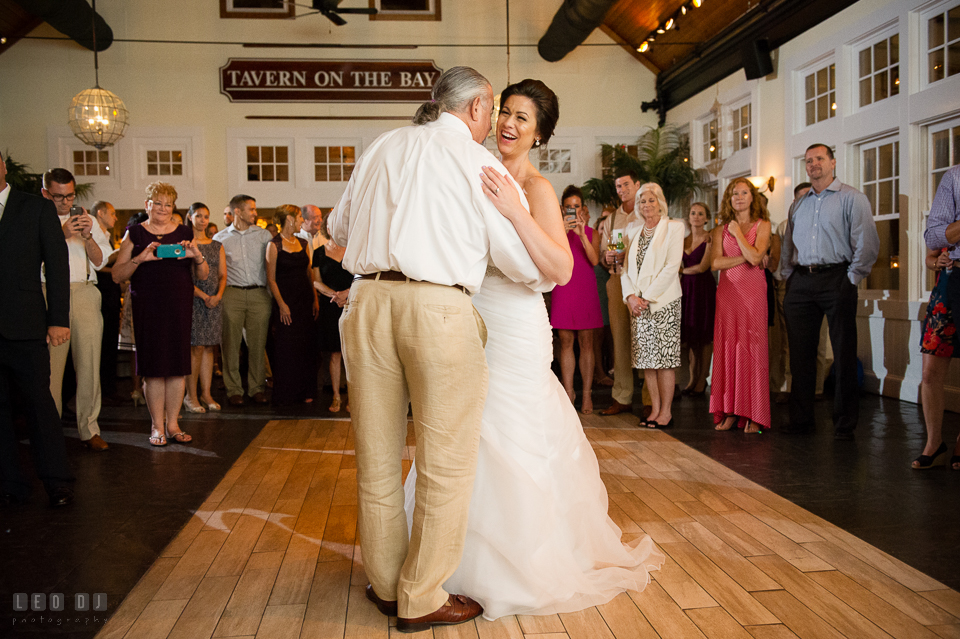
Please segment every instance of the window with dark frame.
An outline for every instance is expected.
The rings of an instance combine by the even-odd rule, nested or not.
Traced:
[[[437,21],[441,20],[441,0],[369,0],[369,6],[378,10],[377,14],[369,16],[371,20],[406,20]]]
[[[295,4],[284,0],[220,0],[220,17],[230,19],[283,19],[295,17]]]

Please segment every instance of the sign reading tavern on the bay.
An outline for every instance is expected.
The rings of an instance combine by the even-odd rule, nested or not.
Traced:
[[[432,61],[321,60],[279,59],[229,59],[227,64],[220,69],[221,92],[233,102],[421,102],[431,99],[431,89],[441,72]]]

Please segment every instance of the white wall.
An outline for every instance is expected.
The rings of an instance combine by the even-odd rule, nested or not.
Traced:
[[[506,47],[473,47],[469,44],[505,43],[505,8],[502,4],[445,2],[440,22],[371,21],[365,16],[346,16],[350,24],[338,28],[319,15],[294,20],[220,20],[217,1],[161,0],[150,2],[99,1],[97,7],[119,38],[306,43],[421,43],[416,50],[354,49],[258,49],[232,45],[161,44],[116,42],[100,56],[100,85],[123,98],[130,112],[130,126],[124,139],[113,148],[111,177],[78,178],[95,183],[94,198],[111,200],[119,209],[143,206],[143,187],[152,179],[146,176],[142,154],[145,147],[179,144],[186,150],[184,177],[168,179],[178,188],[180,209],[197,199],[209,203],[216,219],[229,197],[242,189],[257,198],[261,208],[288,202],[333,206],[342,190],[343,183],[318,184],[309,179],[296,179],[285,185],[244,182],[243,159],[237,155],[238,141],[249,139],[287,139],[304,148],[311,139],[357,141],[360,150],[382,132],[403,124],[397,121],[250,121],[247,115],[411,116],[417,104],[235,104],[219,93],[219,68],[231,58],[389,59],[428,59],[442,69],[465,63],[487,75],[497,92],[508,83]],[[598,142],[635,140],[645,126],[656,125],[655,114],[641,114],[640,102],[654,98],[654,75],[617,46],[581,47],[556,64],[540,60],[534,46],[559,6],[559,2],[514,3],[511,10],[510,81],[531,77],[543,80],[560,95],[561,116],[555,139],[576,149],[573,173],[547,176],[559,190],[570,183],[581,184],[599,171]],[[22,40],[0,57],[0,147],[38,171],[57,165],[70,167],[71,151],[84,148],[69,132],[65,116],[72,96],[94,84],[93,53],[70,41]],[[44,24],[31,35],[55,36],[60,34]],[[606,36],[596,31],[587,42],[611,44]]]
[[[932,195],[930,184],[931,159],[930,128],[960,115],[960,74],[930,84],[927,80],[927,21],[931,14],[957,6],[959,0],[863,0],[778,49],[776,73],[763,79],[748,82],[741,71],[668,112],[668,123],[691,125],[691,144],[695,159],[700,160],[696,147],[699,125],[716,99],[728,107],[741,96],[750,95],[754,117],[754,147],[730,157],[717,178],[721,190],[732,177],[744,173],[777,177],[777,185],[769,206],[774,221],[783,220],[791,200],[793,185],[806,179],[800,160],[809,144],[826,143],[836,148],[838,178],[860,189],[860,145],[882,136],[895,135],[899,141],[900,243],[899,289],[893,290],[867,290],[861,285],[859,320],[859,355],[865,367],[867,389],[911,401],[918,401],[921,370],[919,343],[929,288],[923,262],[925,251],[922,237]],[[858,96],[858,52],[867,45],[894,32],[899,34],[900,94],[860,108]],[[811,126],[805,125],[803,78],[811,69],[835,62],[837,116]],[[947,390],[948,406],[960,411],[960,370],[954,364]]]

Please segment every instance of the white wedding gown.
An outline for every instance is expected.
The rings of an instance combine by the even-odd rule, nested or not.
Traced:
[[[444,587],[447,592],[471,596],[483,606],[487,620],[515,614],[540,615],[571,612],[607,602],[624,590],[642,590],[649,581],[648,571],[659,569],[665,559],[648,536],[622,546],[620,530],[607,514],[608,499],[594,451],[583,433],[579,417],[550,366],[553,357],[552,336],[542,295],[507,279],[492,266],[473,302],[485,321],[489,337],[485,348],[489,369],[489,390],[484,411],[475,481],[462,563]],[[416,471],[413,467],[404,486],[409,527],[413,511]]]

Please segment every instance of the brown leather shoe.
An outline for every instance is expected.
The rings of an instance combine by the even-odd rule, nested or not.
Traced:
[[[387,601],[378,597],[373,589],[372,585],[368,584],[366,587],[366,595],[367,599],[374,603],[382,614],[389,616],[397,616],[398,612],[398,608],[397,601]]]
[[[232,406],[238,407],[244,405],[243,395],[233,395],[228,398],[228,403]]]
[[[614,400],[613,404],[609,407],[598,414],[605,416],[610,416],[625,412],[632,412],[632,405],[628,404],[622,404]]]
[[[265,393],[261,392],[257,392],[259,393],[254,394],[252,398],[255,403],[260,404],[268,404],[268,399]]]
[[[483,610],[479,603],[463,595],[450,595],[446,604],[433,613],[421,617],[410,619],[398,618],[396,627],[399,632],[410,633],[419,632],[435,626],[460,624],[475,618],[481,614]]]
[[[83,442],[85,446],[95,451],[104,451],[109,449],[109,445],[99,435],[95,435],[89,439]]]

